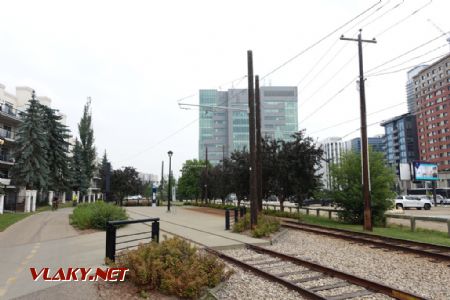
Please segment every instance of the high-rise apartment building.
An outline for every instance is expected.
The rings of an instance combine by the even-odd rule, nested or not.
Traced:
[[[413,114],[417,111],[417,106],[414,89],[414,82],[413,77],[415,76],[421,71],[427,67],[429,66],[427,65],[419,65],[407,72],[407,81],[406,85],[407,99],[407,104],[408,112]]]
[[[213,165],[217,164],[225,157],[229,157],[232,152],[236,150],[249,149],[248,106],[248,96],[247,89],[229,89],[228,91],[208,90],[200,90],[199,131],[199,159],[205,160],[206,156],[206,147],[208,150],[208,159]],[[289,140],[292,134],[298,131],[298,110],[297,106],[298,100],[297,87],[277,87],[260,87],[261,105],[261,126],[262,136],[271,138]]]
[[[433,162],[438,164],[439,171],[450,170],[450,130],[449,117],[450,107],[449,103],[450,83],[450,54],[449,54],[422,70],[413,78],[414,82],[414,91],[417,108],[416,117],[418,136],[419,156],[420,160]]]
[[[400,163],[408,163],[418,159],[417,131],[416,122],[416,118],[414,114],[408,113],[390,119],[379,124],[385,128],[385,151],[387,163],[392,166],[398,168]]]
[[[368,137],[368,143],[369,147],[371,147],[373,151],[384,152],[384,135],[380,135],[372,137]],[[359,137],[355,138],[345,142],[345,147],[347,151],[352,151],[360,153],[361,151],[361,139],[362,138]]]
[[[318,146],[320,146],[324,152],[321,161],[321,166],[317,173],[318,175],[322,175],[321,179],[324,188],[330,190],[332,185],[332,178],[330,172],[330,166],[333,164],[339,164],[341,160],[341,156],[345,149],[345,144],[340,137],[331,137],[318,142]]]

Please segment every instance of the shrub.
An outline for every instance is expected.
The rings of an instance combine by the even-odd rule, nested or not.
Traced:
[[[347,152],[341,156],[341,164],[333,164],[330,166],[331,174],[334,183],[332,192],[333,198],[338,207],[343,209],[338,213],[339,219],[347,223],[356,224],[363,224],[364,216],[364,204],[361,186],[361,155],[353,152]],[[386,166],[384,157],[382,153],[370,150],[369,155],[371,195],[371,207],[373,223],[377,225],[385,223],[384,213],[393,206],[394,193],[392,189],[395,184],[395,171],[390,167]]]
[[[174,238],[166,240],[159,244],[155,243],[140,245],[137,250],[126,251],[124,255],[119,257],[115,264],[118,266],[129,268],[127,276],[132,282],[143,289],[158,290],[164,293],[184,298],[196,299],[204,292],[207,287],[213,287],[226,278],[230,274],[225,271],[225,265],[214,256],[209,254],[199,253],[196,248],[189,245],[189,243],[179,238]]]
[[[251,232],[252,236],[257,238],[269,236],[270,234],[278,231],[280,227],[280,221],[274,217],[268,216],[261,213],[258,217],[258,223]],[[250,215],[248,212],[243,218],[239,219],[239,221],[233,225],[233,232],[242,232],[246,230],[250,230]]]
[[[290,212],[284,211],[284,212],[277,210],[265,210],[262,212],[266,215],[278,217],[290,218],[297,219],[299,218],[299,213],[295,212]]]
[[[106,230],[106,225],[107,221],[118,220],[124,220],[129,219],[124,209],[113,204],[102,202],[104,201],[98,201],[93,203],[86,203],[78,205],[74,210],[72,215],[70,217],[70,223],[74,226],[82,230],[87,229],[95,229]]]

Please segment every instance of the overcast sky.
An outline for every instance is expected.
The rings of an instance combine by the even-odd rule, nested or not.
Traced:
[[[198,90],[208,88],[231,89],[231,81],[246,75],[246,50],[253,49],[255,74],[265,75],[324,36],[378,2],[374,0],[264,1],[92,1],[1,1],[2,13],[0,20],[0,82],[13,94],[17,85],[33,87],[38,95],[51,97],[53,106],[65,114],[73,135],[78,135],[77,124],[88,96],[92,97],[92,108],[95,142],[99,157],[106,149],[114,168],[132,165],[142,172],[160,174],[161,161],[165,159],[167,172],[167,150],[173,150],[172,166],[177,176],[183,162],[198,156],[198,110],[183,110],[178,108],[178,99],[193,95],[183,103],[198,103]],[[440,29],[446,32],[450,30],[450,0],[385,0],[365,14],[312,49],[265,78],[263,85],[299,85],[299,128],[320,139],[332,136],[345,136],[345,140],[358,136],[359,119],[327,130],[321,129],[359,117],[359,98],[355,83],[348,84],[358,75],[357,43],[338,40],[341,35],[355,37],[359,27],[363,27],[363,39],[377,38],[378,43],[364,45],[364,63],[366,71],[441,35]],[[366,83],[367,109],[369,114],[393,106],[397,106],[368,116],[368,125],[406,112],[406,70],[399,72],[381,76],[368,77]],[[375,71],[397,71],[448,53],[445,37],[441,37]],[[377,125],[369,127],[369,135],[383,133],[383,128]],[[235,80],[233,87],[245,88],[246,80]],[[335,94],[330,103],[320,107]]]

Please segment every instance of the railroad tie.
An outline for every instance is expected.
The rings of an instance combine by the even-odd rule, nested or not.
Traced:
[[[281,277],[285,277],[291,275],[301,274],[305,274],[315,272],[317,271],[311,270],[300,270],[302,271],[297,271],[285,272],[277,274],[273,274],[276,276]]]
[[[328,299],[326,300],[341,300],[354,298],[363,296],[375,294],[372,291],[368,290],[358,290],[360,291],[351,292],[334,296],[325,297]]]
[[[329,276],[322,274],[320,275],[307,277],[307,278],[296,279],[294,280],[290,280],[288,281],[294,284],[301,283],[312,281],[325,278]]]
[[[277,259],[273,260],[270,260],[264,261],[253,263],[251,263],[252,266],[256,266],[261,265],[269,264],[281,262],[281,260]]]
[[[307,289],[313,292],[317,292],[322,291],[333,289],[347,286],[351,285],[349,282],[343,281],[341,282],[340,282],[332,284],[320,286],[309,288]]]

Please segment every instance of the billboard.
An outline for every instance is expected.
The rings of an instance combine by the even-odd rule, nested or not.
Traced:
[[[414,180],[421,181],[435,181],[439,179],[438,176],[438,169],[437,164],[434,163],[424,162],[415,161],[414,163],[413,161]]]

